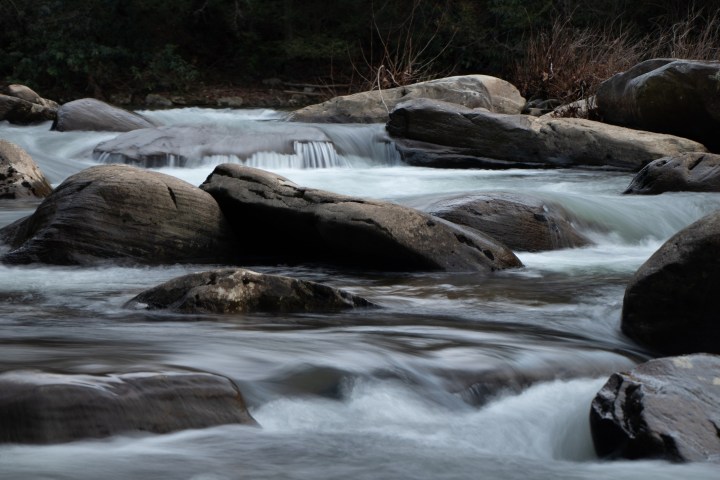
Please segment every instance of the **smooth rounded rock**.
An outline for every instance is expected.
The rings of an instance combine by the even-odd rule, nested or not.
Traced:
[[[0,199],[43,198],[47,196],[52,192],[52,188],[47,179],[27,152],[15,144],[4,140],[0,140]]]
[[[644,363],[627,372],[613,374],[591,403],[590,420],[593,439],[597,453],[602,457],[619,457],[631,459],[661,459],[679,462],[690,461],[720,461],[720,356],[703,354],[685,356],[661,358]]]
[[[624,333],[647,348],[665,354],[680,354],[704,352],[720,354],[720,296],[717,291],[720,284],[720,211],[704,217],[676,234],[658,249],[638,270],[628,283],[623,301],[621,328]]]
[[[113,375],[82,375],[59,374],[35,371],[8,371],[0,374],[0,443],[51,444],[91,438],[100,438],[129,432],[166,433],[186,429],[204,428],[227,424],[257,425],[247,410],[241,392],[232,381],[224,377],[207,373],[170,371],[164,372],[144,372]]]
[[[201,187],[215,198],[237,231],[241,232],[239,244],[243,251],[256,252],[263,262],[315,262],[391,271],[422,270],[467,271],[489,271],[519,266],[521,262],[509,249],[492,238],[475,233],[413,209],[392,203],[346,196],[299,186],[287,179],[272,173],[235,164],[225,164],[217,167]]]
[[[99,100],[91,98],[84,98],[63,104],[57,111],[57,117],[51,129],[63,132],[68,131],[105,131],[126,132],[138,129],[149,128],[156,126],[153,122],[140,115],[108,104]]]
[[[33,214],[1,229],[0,238],[12,248],[1,259],[6,263],[92,264],[107,261],[153,264],[182,263],[226,263],[235,258],[234,235],[219,207],[210,195],[195,187],[172,176],[124,165],[93,166],[68,178],[48,197],[44,200]]]
[[[55,119],[59,105],[54,101],[42,98],[35,91],[24,85],[12,84],[4,88],[0,93],[0,121],[6,120],[11,123],[26,124],[37,123]]]
[[[151,310],[166,309],[183,313],[231,313],[254,312],[305,312],[330,311],[351,308],[373,306],[367,300],[344,291],[321,284],[277,275],[263,274],[244,269],[223,269],[191,274],[173,279],[163,284],[145,291],[135,297],[129,302],[129,306],[141,306]]]
[[[624,193],[629,194],[638,194],[653,195],[668,192],[688,191],[699,192],[720,192],[720,155],[700,152],[680,154],[676,156],[664,157],[648,164],[635,176]]]

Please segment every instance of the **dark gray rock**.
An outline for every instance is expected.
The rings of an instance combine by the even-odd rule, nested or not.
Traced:
[[[578,118],[558,118],[500,114],[481,109],[473,109],[434,100],[420,99],[401,103],[391,112],[387,130],[391,134],[404,161],[412,165],[435,167],[458,166],[480,168],[574,167],[603,168],[631,171],[637,171],[652,160],[668,155],[692,151],[701,152],[707,150],[701,144],[683,138],[629,129]]]
[[[344,291],[314,282],[300,280],[278,275],[263,274],[243,269],[223,269],[191,274],[176,278],[139,294],[129,302],[130,306],[144,305],[147,309],[167,309],[184,313],[229,313],[252,312],[304,312],[327,311],[372,306],[367,300]]]
[[[4,140],[0,140],[0,199],[43,198],[49,195],[52,191],[51,185],[30,156],[20,147]]]
[[[92,98],[84,98],[63,104],[57,111],[57,117],[52,127],[53,130],[62,131],[107,131],[126,132],[138,129],[149,128],[156,126],[153,122],[140,115],[108,104]]]
[[[475,234],[442,220],[409,208],[387,202],[362,199],[301,187],[283,177],[264,171],[233,164],[226,164],[217,167],[201,187],[216,199],[229,220],[240,234],[240,249],[256,252],[270,262],[318,262],[356,266],[384,270],[399,270],[488,271],[519,266],[520,262],[511,251],[493,239]]]
[[[4,263],[92,264],[110,259],[151,264],[174,263],[226,263],[235,257],[233,234],[217,204],[211,196],[196,187],[171,176],[123,165],[91,167],[68,178],[43,202],[33,214],[0,230],[0,238],[12,248],[1,258]]]
[[[658,458],[673,461],[720,461],[720,357],[715,355],[697,354],[687,356],[656,359],[640,365],[626,373],[614,373],[592,402],[590,417],[593,440],[598,454],[603,457],[619,457],[631,459]]]
[[[696,140],[715,152],[720,152],[720,88],[720,62],[709,62],[693,60],[665,59],[653,59],[642,62],[625,72],[614,75],[599,86],[596,97],[599,114],[607,122],[628,127],[680,136]]]
[[[435,99],[472,108],[480,107],[502,113],[520,113],[526,101],[514,85],[498,78],[484,75],[467,75],[432,80],[401,87],[363,92],[334,98],[320,104],[313,105],[294,111],[289,120],[295,121],[321,123],[384,123],[388,121],[388,114],[400,102],[420,98]]]
[[[652,195],[666,192],[683,191],[706,192],[720,192],[720,155],[705,153],[687,153],[674,156],[664,157],[648,164],[635,176],[624,193],[629,194],[645,194]]]
[[[678,354],[704,352],[720,353],[720,296],[717,291],[720,284],[720,211],[702,218],[673,236],[640,267],[628,284],[624,298],[621,328],[625,334],[646,347],[664,354]]]
[[[498,192],[487,193],[442,200],[429,207],[429,212],[451,222],[469,227],[499,240],[513,250],[530,251],[540,251],[584,246],[589,243],[588,239],[578,232],[573,225],[571,215],[561,206],[530,195]]]
[[[30,371],[11,371],[0,374],[0,443],[20,443],[43,444],[58,443],[90,438],[98,438],[130,432],[166,433],[186,429],[203,428],[226,424],[240,424],[257,425],[250,415],[238,388],[230,379],[209,373],[181,372],[136,373],[115,375],[69,375]]]
[[[28,124],[54,120],[56,117],[58,106],[56,102],[42,98],[35,92],[27,86],[13,84],[6,87],[0,94],[0,121],[6,120],[11,123],[24,124]]]

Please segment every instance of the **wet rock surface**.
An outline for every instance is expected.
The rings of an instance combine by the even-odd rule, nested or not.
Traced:
[[[679,354],[703,352],[720,353],[720,317],[718,313],[720,306],[720,297],[717,293],[717,287],[720,283],[720,213],[713,213],[701,219],[677,233],[658,249],[638,270],[629,282],[624,297],[621,327],[624,333],[647,348],[666,354]]]
[[[590,417],[593,439],[598,455],[633,459],[644,459],[657,458],[675,461],[720,461],[720,356],[703,354],[663,358],[642,364],[627,372],[613,374],[592,402]]]
[[[185,313],[228,313],[251,312],[318,312],[373,306],[367,300],[344,291],[315,282],[306,281],[278,275],[263,274],[244,269],[222,269],[182,276],[143,292],[135,297],[129,302],[129,306],[145,306],[148,310],[165,309]]]
[[[329,192],[301,187],[281,176],[260,170],[233,164],[226,164],[217,167],[201,187],[215,198],[241,237],[239,245],[243,251],[254,252],[265,262],[317,262],[393,271],[415,270],[488,271],[519,266],[520,262],[511,251],[492,238],[476,234],[438,218],[393,203],[350,197]]]
[[[108,260],[150,264],[177,263],[228,263],[235,255],[233,246],[234,236],[217,204],[210,195],[195,187],[172,176],[122,165],[109,165],[88,168],[68,178],[29,216],[0,229],[0,238],[12,248],[0,259],[6,263],[92,264]]]
[[[312,105],[296,111],[290,117],[291,121],[325,123],[387,123],[389,113],[398,103],[413,99],[424,98],[435,99],[472,108],[481,107],[498,113],[520,113],[526,101],[514,85],[498,78],[484,75],[469,75],[443,78],[401,87],[363,92],[334,98],[320,104]]]
[[[161,434],[186,429],[203,428],[227,424],[257,425],[246,408],[241,392],[232,381],[224,377],[207,373],[173,371],[130,373],[114,375],[81,375],[59,374],[35,371],[10,371],[0,374],[0,443],[22,443],[43,444],[58,443],[91,438],[101,438],[121,433],[142,432]]]
[[[429,207],[429,213],[454,223],[469,227],[488,235],[502,242],[513,250],[528,251],[541,251],[583,246],[591,243],[573,227],[571,216],[561,206],[530,195],[501,192],[489,192],[487,193],[442,200]]]
[[[596,95],[598,111],[605,121],[618,125],[681,136],[698,141],[714,152],[720,152],[720,95],[720,62],[672,59],[653,59],[642,62],[625,72],[617,74],[601,84]]]
[[[57,110],[57,117],[51,129],[63,132],[68,131],[103,131],[126,132],[143,128],[150,128],[156,126],[153,122],[140,115],[92,98],[84,98],[65,103]]]
[[[52,191],[51,185],[30,156],[19,146],[4,140],[0,140],[0,199],[43,198],[49,195]]]
[[[640,194],[649,195],[660,194],[664,192],[690,191],[699,192],[720,192],[720,155],[707,153],[687,153],[674,156],[666,157],[653,161],[642,169],[633,179],[624,193],[629,194]]]
[[[628,171],[637,171],[652,160],[672,154],[706,151],[705,147],[697,142],[678,137],[629,129],[584,119],[572,118],[535,117],[494,113],[480,109],[473,109],[434,100],[420,99],[401,103],[391,113],[387,127],[404,161],[412,165],[445,168],[558,168],[566,167],[605,168]]]

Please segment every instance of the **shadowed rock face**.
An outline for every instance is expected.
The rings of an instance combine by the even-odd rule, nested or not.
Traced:
[[[125,432],[167,433],[179,430],[229,424],[257,425],[248,412],[238,387],[227,378],[207,373],[181,372],[139,373],[116,375],[67,375],[30,371],[12,371],[0,374],[0,443],[28,443],[43,444],[67,442],[80,439],[105,437]]]
[[[4,90],[0,92],[0,121],[6,120],[12,123],[23,124],[37,123],[55,119],[59,105],[54,101],[42,98],[30,88],[23,85],[13,85],[7,86]]]
[[[696,140],[715,152],[720,152],[720,72],[720,62],[708,62],[692,60],[664,59],[653,59],[645,61],[622,73],[617,74],[599,85],[596,97],[599,113],[607,122],[639,129],[676,135]]]
[[[154,123],[140,115],[108,104],[92,98],[85,98],[72,101],[62,105],[57,112],[57,117],[51,129],[59,131],[109,131],[126,132],[137,129],[155,127]]]
[[[48,196],[53,189],[50,184],[33,160],[21,147],[9,142],[0,139],[0,199],[41,198]]]
[[[720,155],[705,153],[687,153],[674,156],[666,157],[653,161],[642,169],[633,179],[624,194],[646,194],[650,195],[676,191],[715,192],[720,192]]]
[[[422,98],[435,99],[471,108],[481,107],[499,113],[520,113],[526,101],[517,89],[510,83],[495,77],[480,75],[468,75],[437,79],[397,88],[370,91],[334,98],[320,104],[308,106],[293,113],[289,119],[295,121],[321,123],[385,123],[388,119],[388,113],[400,102]]]
[[[659,458],[674,461],[720,461],[720,416],[718,409],[720,402],[720,356],[698,354],[680,357],[670,357],[649,361],[625,373],[614,373],[592,402],[590,420],[594,444],[599,455],[635,459]]]
[[[519,266],[520,262],[511,251],[494,240],[454,226],[448,222],[400,205],[340,195],[334,193],[300,187],[283,177],[264,171],[238,165],[227,164],[217,167],[201,187],[215,198],[240,236],[240,246],[243,251],[256,252],[267,262],[315,262],[359,266],[365,268],[402,271],[409,270],[487,271]]]
[[[251,312],[302,312],[329,311],[349,308],[373,306],[370,302],[358,296],[314,282],[305,281],[277,275],[262,274],[243,269],[224,269],[186,275],[169,281],[163,284],[143,292],[132,299],[128,304],[138,306],[145,306],[149,309],[167,309],[184,313],[228,313]]]
[[[2,257],[2,261],[8,263],[92,264],[110,259],[151,264],[174,263],[226,263],[235,257],[233,245],[234,236],[217,204],[210,195],[187,183],[167,175],[122,165],[94,166],[68,178],[43,202],[33,214],[0,230],[0,239],[11,246],[11,251]]]
[[[720,284],[720,213],[714,213],[703,218],[679,232],[658,249],[638,270],[628,284],[624,298],[621,328],[625,334],[648,348],[666,354],[678,354],[704,352],[720,353],[720,296],[717,289]]]
[[[452,222],[469,227],[495,238],[514,250],[527,251],[540,251],[585,246],[590,242],[582,235],[576,231],[571,222],[569,214],[560,206],[529,195],[495,192],[485,194],[468,196],[440,201],[429,207],[432,214]]]
[[[404,161],[412,165],[447,168],[507,168],[598,167],[629,171],[637,171],[652,160],[668,155],[692,151],[701,152],[706,151],[704,146],[696,142],[678,137],[629,129],[578,118],[535,117],[494,113],[479,109],[473,109],[438,101],[419,99],[399,104],[391,113],[387,127]]]

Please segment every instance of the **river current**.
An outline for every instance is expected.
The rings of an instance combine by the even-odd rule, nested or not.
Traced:
[[[319,281],[362,295],[383,308],[330,314],[190,316],[125,309],[125,302],[144,289],[183,274],[212,267],[190,265],[73,267],[0,265],[0,370],[36,369],[72,373],[98,373],[179,368],[215,372],[233,379],[241,388],[252,413],[262,427],[226,426],[161,435],[128,435],[49,446],[0,445],[0,479],[190,479],[194,480],[257,479],[706,479],[717,478],[717,466],[701,464],[676,465],[658,461],[602,461],[593,452],[588,420],[589,404],[611,372],[627,369],[647,358],[646,353],[620,332],[620,312],[626,283],[638,267],[673,233],[720,207],[720,194],[674,193],[650,197],[621,196],[633,175],[599,170],[437,170],[404,166],[383,134],[383,125],[320,126],[336,147],[334,151],[297,149],[294,155],[267,151],[247,160],[225,156],[196,158],[181,167],[172,164],[156,169],[199,186],[217,164],[232,160],[275,171],[299,184],[354,195],[384,199],[425,210],[438,199],[489,191],[529,193],[563,205],[574,217],[577,227],[595,243],[588,247],[537,253],[516,252],[526,267],[497,273],[380,273],[301,266],[253,267],[260,271]],[[109,132],[50,132],[48,124],[20,128],[0,121],[0,137],[24,147],[55,186],[70,175],[104,160],[91,155],[96,144],[118,136]],[[143,113],[167,125],[202,125],[228,129],[272,129],[282,122],[282,114],[269,110],[209,110],[190,108]],[[33,212],[38,202],[0,202],[0,227]]]

